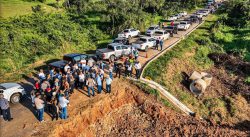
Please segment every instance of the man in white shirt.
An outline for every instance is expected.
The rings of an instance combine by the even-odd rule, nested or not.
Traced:
[[[69,64],[66,64],[64,68],[64,72],[67,73],[68,72],[68,68],[69,70],[70,68]]]
[[[134,66],[136,71],[136,77],[138,80],[140,76],[141,66],[141,65],[139,61],[136,61]]]
[[[80,71],[78,78],[79,77],[80,88],[82,89],[85,84],[84,85],[85,81],[85,75]]]
[[[40,69],[40,71],[38,75],[38,76],[40,80],[41,81],[46,79],[46,77],[43,71],[43,69]]]
[[[68,115],[67,117],[67,105],[69,102],[65,97],[64,93],[63,96],[62,94],[59,98],[59,104],[62,109],[61,115],[61,119],[67,119]]]
[[[44,102],[41,98],[41,95],[37,95],[35,99],[34,100],[34,101],[37,111],[39,121],[42,122],[44,121],[43,117],[44,111]]]

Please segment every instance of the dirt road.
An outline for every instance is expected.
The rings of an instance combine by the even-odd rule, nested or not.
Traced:
[[[23,136],[25,137],[30,136],[36,132],[38,126],[47,124],[47,122],[40,124],[36,118],[35,115],[35,111],[30,102],[31,102],[28,97],[25,97],[21,103],[15,105],[11,105],[11,112],[14,119],[10,122],[5,122],[1,117],[0,123],[1,127],[0,132],[0,136],[3,137],[18,137]],[[86,91],[77,91],[70,97],[71,103],[69,108],[70,112],[74,108],[80,103],[84,103],[89,104],[87,103],[95,99],[91,98],[86,97]],[[179,40],[182,36],[186,34],[191,30],[199,24],[195,23],[186,31],[179,31],[178,34],[168,40],[167,39],[164,43],[164,49],[165,49],[172,44]],[[140,57],[139,56],[139,61],[143,64],[149,60],[151,58],[159,53],[160,51],[152,49],[148,49],[150,50],[147,53],[147,59],[146,57],[146,53],[142,51],[139,53]],[[28,78],[19,84],[22,84],[27,92],[29,93],[32,89],[32,83],[34,82],[33,78]],[[47,121],[51,121],[50,115],[46,114],[45,115],[45,120]],[[102,94],[95,97],[98,98],[102,98],[103,96],[107,96],[106,94]],[[119,87],[113,87],[113,90],[119,90]],[[61,123],[62,121],[60,120],[56,122],[54,123]],[[117,84],[115,80],[113,84],[113,86]]]

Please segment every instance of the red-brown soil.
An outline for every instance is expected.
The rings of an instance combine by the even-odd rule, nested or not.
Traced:
[[[65,121],[61,121],[52,124],[48,123],[37,127],[38,130],[31,136],[59,136],[63,137],[84,136],[88,137],[93,136],[247,136],[247,132],[238,130],[228,127],[224,127],[189,116],[180,114],[164,106],[154,96],[146,94],[135,86],[131,85],[129,82],[117,80],[116,90],[110,95],[99,96],[89,101],[88,104],[83,103],[75,104],[75,108],[70,107],[70,118]]]

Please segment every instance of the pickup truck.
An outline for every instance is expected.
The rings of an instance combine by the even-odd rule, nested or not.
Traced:
[[[133,37],[138,36],[140,35],[140,31],[132,28],[130,29],[126,29],[122,32],[118,34],[118,37],[121,38],[122,37],[129,38],[129,39]]]
[[[187,21],[181,21],[179,25],[177,26],[178,30],[185,30],[185,31],[189,29],[190,25]]]
[[[84,59],[87,61],[92,58],[95,61],[97,61],[97,57],[95,55],[91,54],[85,54],[73,53],[71,54],[67,54],[63,56],[63,60],[60,60],[55,62],[49,63],[49,67],[52,67],[57,68],[61,70],[63,70],[64,66],[68,63],[71,62],[73,64],[80,62],[83,58]]]
[[[155,31],[159,29],[159,26],[157,25],[152,25],[154,26],[150,26],[146,31],[146,35],[151,36],[153,35]]]
[[[178,14],[181,15],[183,17],[187,15],[187,12],[185,11],[181,12]]]
[[[177,17],[173,15],[174,16],[171,16],[166,20],[171,21],[177,20]]]
[[[159,30],[155,31],[155,33],[152,37],[156,38],[154,39],[159,39],[159,38],[164,40],[169,39],[170,35],[170,33],[168,31],[164,30]]]
[[[108,44],[107,48],[99,49],[96,50],[96,54],[99,58],[104,60],[109,59],[112,61],[113,61],[120,57],[124,55],[128,55],[131,54],[131,46],[120,44],[122,43],[112,43]]]
[[[134,43],[132,43],[132,47],[133,47],[140,50],[148,51],[148,48],[154,47],[156,44],[156,39],[155,39],[151,37],[141,37],[139,40]]]
[[[178,34],[178,28],[175,26],[167,26],[162,28],[164,29],[162,30],[168,31],[166,32],[170,33],[170,36],[173,37],[173,34]]]

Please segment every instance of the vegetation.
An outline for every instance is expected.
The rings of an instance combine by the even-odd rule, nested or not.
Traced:
[[[239,106],[243,104],[236,102],[246,101],[239,93],[239,95],[220,97],[205,97],[201,100],[193,96],[194,95],[180,87],[180,83],[182,83],[183,78],[181,72],[178,72],[184,69],[172,68],[178,70],[170,70],[172,66],[173,67],[182,67],[191,71],[196,70],[205,70],[209,69],[213,66],[213,62],[208,58],[208,54],[216,52],[219,53],[234,53],[240,55],[245,61],[249,61],[250,52],[248,44],[250,37],[249,25],[246,23],[244,27],[239,28],[234,25],[239,20],[231,20],[232,25],[225,22],[230,19],[232,11],[227,8],[229,6],[225,5],[226,9],[222,8],[214,15],[209,15],[207,20],[201,27],[196,30],[187,38],[181,42],[172,49],[151,63],[146,69],[143,75],[163,85],[175,96],[185,104],[204,118],[208,118],[212,117],[215,121],[220,121],[224,120],[229,121],[233,118],[238,118],[242,111],[241,106]],[[182,64],[176,64],[179,66],[175,66],[172,64],[174,61],[178,61],[174,63],[184,63]],[[248,76],[245,81],[248,82],[250,77]],[[248,13],[243,16],[249,15],[249,10]],[[244,13],[246,12],[243,7]]]
[[[2,19],[0,21],[0,48],[4,50],[0,50],[1,58],[0,73],[1,77],[5,77],[5,80],[9,79],[13,80],[17,78],[21,78],[21,74],[29,73],[36,65],[30,65],[36,62],[41,62],[52,59],[60,58],[63,54],[73,52],[88,52],[93,51],[97,48],[104,46],[119,32],[125,28],[132,27],[142,30],[152,24],[157,24],[160,20],[162,18],[183,10],[191,10],[203,4],[204,0],[187,0],[178,2],[174,2],[166,0],[153,1],[115,0],[106,0],[102,1],[96,0],[69,0],[65,1],[59,0],[1,0]],[[181,6],[185,3],[185,7]],[[15,73],[15,75],[11,75],[11,73]],[[18,16],[20,15],[27,15],[25,16]]]

